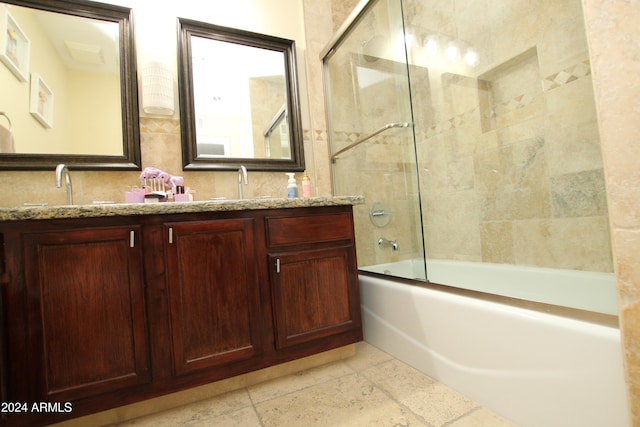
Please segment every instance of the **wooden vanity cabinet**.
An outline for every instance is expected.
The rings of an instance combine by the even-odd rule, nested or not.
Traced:
[[[362,337],[351,206],[322,207],[138,216],[6,222],[0,224],[0,395],[4,401],[59,404],[57,413],[0,414],[0,426],[35,426],[56,422],[189,388],[360,341]],[[71,403],[72,411],[65,414],[65,403]]]
[[[354,342],[362,339],[360,306],[352,216],[350,211],[332,211],[328,213],[319,212],[295,215],[269,216],[265,219],[266,224],[270,281],[272,297],[276,348],[282,350],[313,344],[319,346],[335,344],[339,340]]]
[[[30,338],[27,356],[33,383],[37,385],[35,400],[71,401],[148,382],[150,377],[142,266],[142,247],[135,242],[140,239],[140,226],[134,226],[60,230],[53,232],[27,233],[24,238],[26,292],[28,296],[28,334]]]
[[[254,220],[249,218],[167,223],[163,225],[167,241],[165,248],[169,295],[173,364],[174,372],[179,375],[252,358],[261,352],[261,313],[258,278],[254,242]]]
[[[8,272],[9,279],[3,288],[4,304],[11,311],[5,319],[7,331],[3,347],[8,369],[5,377],[7,421],[14,425],[36,425],[68,418],[76,402],[89,401],[94,398],[122,393],[151,382],[148,334],[144,293],[143,252],[140,244],[141,228],[138,224],[95,226],[96,222],[84,223],[82,227],[75,227],[69,222],[16,224],[9,233],[6,257],[10,264]]]

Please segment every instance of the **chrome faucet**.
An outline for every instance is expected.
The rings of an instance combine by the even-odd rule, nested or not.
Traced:
[[[65,164],[60,164],[56,166],[56,171],[55,184],[56,188],[61,188],[62,184],[62,175],[64,174],[67,193],[67,205],[73,205],[73,198],[72,185],[69,170]]]
[[[241,165],[238,170],[238,191],[239,199],[243,199],[243,189],[242,187],[243,183],[243,179],[244,181],[244,185],[248,185],[248,179],[247,170],[245,166]]]
[[[378,245],[383,248],[392,247],[393,251],[397,251],[398,249],[398,245],[397,240],[390,240],[383,237],[381,237],[378,241]]]

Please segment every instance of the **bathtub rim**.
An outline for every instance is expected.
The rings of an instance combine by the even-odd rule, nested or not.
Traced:
[[[581,309],[522,299],[514,297],[500,295],[488,293],[476,290],[466,289],[449,285],[415,279],[411,279],[363,270],[359,268],[357,274],[389,281],[397,282],[409,285],[465,297],[478,299],[554,315],[573,319],[619,329],[619,317],[615,315],[590,311]]]

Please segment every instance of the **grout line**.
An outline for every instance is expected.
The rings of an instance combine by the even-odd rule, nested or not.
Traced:
[[[406,411],[420,421],[427,427],[437,427],[432,424],[425,419],[419,414],[416,413],[410,408],[396,399],[392,394],[379,386],[368,376],[363,373],[359,373],[359,375],[368,381],[372,386],[377,389],[388,398],[400,407]]]
[[[454,423],[463,419],[469,416],[474,413],[483,409],[483,406],[479,405],[476,401],[477,406],[465,413],[456,418],[446,422],[441,426],[444,427],[454,424]]]
[[[290,374],[283,377],[271,379],[265,382],[250,386],[247,387],[247,391],[252,405],[260,404],[266,402],[267,402],[305,390],[324,384],[334,380],[358,373],[355,369],[345,363],[344,360],[338,360],[328,364],[308,369],[295,373]],[[254,400],[249,389],[256,386],[269,384],[271,382],[286,380],[292,377],[300,376],[300,374],[315,370],[320,371],[337,364],[342,364],[348,368],[351,372],[335,376],[327,377],[318,382],[293,390],[259,401],[254,401]]]

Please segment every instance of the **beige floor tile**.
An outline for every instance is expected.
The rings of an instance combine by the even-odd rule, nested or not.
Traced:
[[[211,426],[220,427],[263,427],[258,416],[253,407],[251,406],[234,411],[215,417],[196,421],[192,423],[184,424],[185,427],[213,427]]]
[[[375,384],[403,405],[433,425],[439,426],[456,419],[468,413],[479,405],[461,394],[439,383],[400,361],[394,359],[366,370],[362,373]]]
[[[448,425],[450,427],[517,427],[517,425],[507,420],[484,408],[481,408]]]
[[[341,361],[330,363],[330,364],[289,375],[253,386],[249,386],[249,394],[253,403],[258,403],[263,401],[281,396],[338,378],[353,373],[353,370]]]
[[[172,427],[182,425],[191,425],[192,423],[219,417],[247,408],[251,409],[252,405],[246,389],[242,389],[224,394],[205,400],[155,414],[135,419],[118,425],[127,426]]]
[[[356,427],[393,426],[397,425],[408,426],[421,426],[425,425],[410,412],[394,401],[365,378],[355,373],[319,385],[292,393],[282,397],[260,403],[255,405],[263,423],[264,427],[299,426],[309,427],[318,426],[343,426]]]
[[[356,354],[352,357],[346,360],[345,363],[356,371],[360,371],[392,359],[394,357],[363,341],[356,345]]]
[[[355,355],[349,358],[269,381],[170,410],[160,412],[123,423],[118,426],[167,427],[316,427],[436,426],[469,427],[516,427],[516,425],[481,407],[471,400],[372,346],[365,343],[358,343]]]

